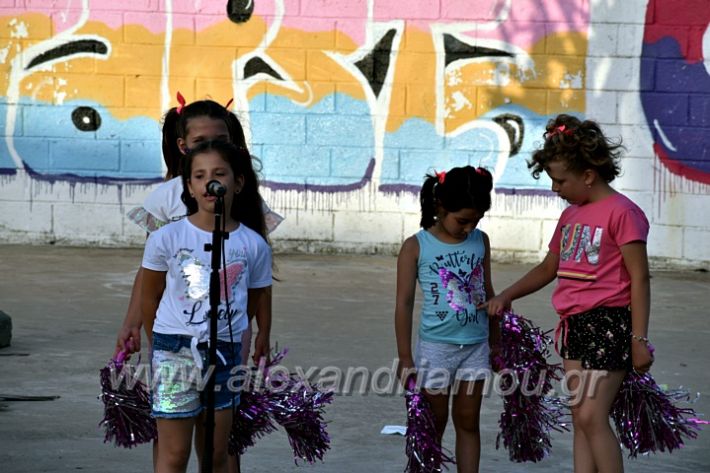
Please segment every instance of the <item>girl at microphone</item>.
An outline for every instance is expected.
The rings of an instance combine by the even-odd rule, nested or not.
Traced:
[[[208,140],[191,149],[184,159],[182,199],[188,210],[188,217],[152,232],[147,242],[142,265],[143,275],[141,300],[144,325],[152,348],[152,412],[157,421],[159,441],[156,472],[185,472],[191,451],[191,438],[195,436],[197,453],[201,463],[204,416],[204,382],[212,371],[216,379],[215,400],[214,472],[226,472],[228,438],[232,422],[232,406],[239,397],[228,381],[240,364],[241,334],[249,324],[249,314],[256,314],[258,333],[255,343],[255,360],[268,355],[270,344],[271,307],[269,293],[272,279],[270,247],[267,243],[262,200],[249,152],[226,142]],[[209,282],[211,253],[205,251],[204,245],[211,242],[217,198],[213,194],[223,193],[225,230],[229,235],[224,244],[224,266],[220,272],[220,305],[218,309],[217,366],[208,366],[209,305]]]
[[[169,223],[178,221],[187,215],[187,210],[181,198],[183,184],[181,176],[184,157],[190,150],[202,142],[212,140],[228,141],[239,147],[247,148],[243,129],[239,120],[227,107],[211,100],[200,100],[187,104],[179,92],[177,96],[179,105],[170,109],[165,115],[162,130],[162,143],[163,157],[167,167],[166,181],[158,186],[145,200],[143,206],[131,209],[127,214],[128,218],[149,233]],[[117,337],[115,352],[125,351],[130,354],[141,350],[141,332],[142,321],[140,299],[143,270],[139,268],[136,275],[127,312]],[[283,219],[264,204],[263,211],[268,233],[275,229]],[[242,357],[245,361],[250,350],[251,332],[250,326],[244,333],[242,341],[243,347]]]

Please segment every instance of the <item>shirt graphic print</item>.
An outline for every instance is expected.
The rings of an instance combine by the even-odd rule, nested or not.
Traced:
[[[194,256],[190,250],[181,248],[175,256],[185,285],[185,291],[182,299],[189,307],[190,303],[192,308],[183,311],[188,318],[186,324],[191,325],[199,325],[209,320],[209,300],[210,266]],[[219,271],[220,287],[220,305],[218,311],[218,320],[231,320],[240,314],[236,304],[229,304],[234,298],[233,294],[237,289],[246,269],[247,261],[243,252],[231,250],[226,269],[222,267]],[[225,286],[230,294],[225,295]]]

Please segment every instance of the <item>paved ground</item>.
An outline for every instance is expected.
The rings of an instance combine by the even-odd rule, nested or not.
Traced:
[[[103,250],[44,247],[0,246],[0,308],[12,316],[14,327],[12,347],[0,350],[0,394],[59,395],[58,400],[42,402],[11,402],[0,408],[0,468],[4,473],[89,471],[106,472],[150,471],[151,448],[146,446],[127,451],[102,443],[103,433],[97,426],[103,411],[98,395],[98,371],[111,356],[115,334],[123,316],[134,271],[141,257],[138,250]],[[377,368],[391,366],[395,351],[392,319],[394,294],[394,257],[313,256],[280,256],[277,260],[281,282],[276,284],[272,340],[291,349],[286,364],[316,367],[322,375],[324,367],[364,366],[373,373]],[[279,432],[261,440],[244,458],[244,472],[303,471],[342,472],[396,472],[404,470],[403,437],[379,435],[384,424],[404,424],[403,398],[370,394],[339,395],[328,411],[333,446],[323,463],[295,468],[285,436]],[[707,306],[710,274],[689,272],[654,272],[652,325],[650,335],[658,351],[653,373],[658,382],[673,386],[684,385],[702,394],[694,406],[699,413],[710,415],[710,379],[707,366],[710,350]],[[527,471],[571,471],[571,434],[554,435],[552,455],[539,464],[516,464],[509,462],[505,451],[494,449],[501,401],[494,395],[484,401],[482,416],[482,471],[520,472]],[[710,472],[710,428],[679,452],[626,461],[627,472]],[[556,320],[549,307],[549,291],[544,291],[518,303],[517,310],[550,329]],[[494,283],[499,290],[523,272],[527,266],[494,265]],[[451,431],[445,436],[446,445],[453,446]]]

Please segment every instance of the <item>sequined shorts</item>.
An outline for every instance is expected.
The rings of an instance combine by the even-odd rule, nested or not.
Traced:
[[[630,354],[631,338],[631,313],[628,307],[602,307],[570,316],[568,320],[568,330],[566,342],[563,346],[560,353],[563,358],[570,360],[580,360],[584,369],[606,370],[610,371],[631,369],[631,358]]]
[[[207,382],[208,352],[206,344],[199,344],[198,349],[202,359],[203,369],[197,366],[190,347],[191,337],[180,335],[167,335],[154,332],[152,348],[152,415],[157,418],[184,418],[197,416],[204,408],[206,403],[205,387]],[[215,410],[225,409],[239,404],[239,389],[233,389],[230,379],[236,375],[235,367],[239,365],[241,342],[232,343],[219,341],[217,348],[225,360],[218,358],[215,373]]]

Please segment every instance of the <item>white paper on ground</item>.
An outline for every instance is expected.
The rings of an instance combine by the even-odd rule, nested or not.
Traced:
[[[406,434],[406,426],[392,425],[386,425],[381,429],[381,434],[386,435],[400,435],[405,436]]]

